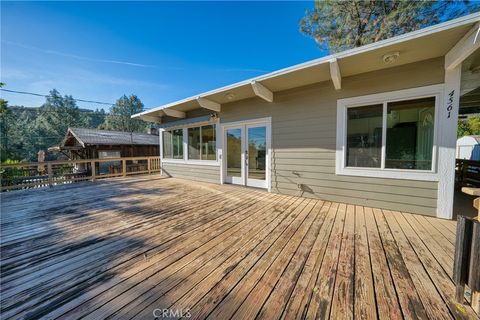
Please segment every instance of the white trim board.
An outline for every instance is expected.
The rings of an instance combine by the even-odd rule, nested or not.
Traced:
[[[213,160],[195,160],[189,159],[191,160],[173,159],[163,159],[162,163],[171,164],[191,165],[206,166],[220,166],[220,162]]]
[[[439,159],[438,171],[440,179],[438,185],[437,206],[437,217],[448,219],[452,219],[453,215],[454,186],[455,184],[455,161],[459,105],[460,97],[461,65],[449,70],[445,70],[445,83],[444,102],[440,110],[439,125],[442,129],[439,133],[439,151],[438,149]]]
[[[437,172],[437,145],[438,147],[437,135],[439,124],[438,120],[440,116],[439,108],[442,104],[444,88],[443,84],[414,88],[362,96],[342,99],[337,100],[337,122],[336,145],[336,164],[335,173],[338,175],[343,175],[369,177],[429,181],[439,181],[439,176]],[[346,126],[346,110],[350,107],[355,107],[372,104],[383,104],[384,112],[385,116],[386,101],[390,102],[394,101],[428,97],[432,96],[436,97],[435,108],[435,113],[434,136],[432,157],[432,170],[420,170],[388,169],[384,168],[386,134],[383,131],[382,138],[382,167],[377,169],[375,168],[354,168],[345,166]],[[386,118],[384,115],[383,120],[383,130],[386,131]]]

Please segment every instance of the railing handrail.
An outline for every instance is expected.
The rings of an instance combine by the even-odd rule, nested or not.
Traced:
[[[21,188],[31,188],[52,186],[65,183],[71,183],[86,180],[96,181],[98,179],[113,177],[125,177],[129,175],[142,174],[151,174],[161,172],[161,165],[160,156],[139,156],[135,157],[121,157],[97,159],[57,160],[52,161],[36,162],[21,162],[13,164],[6,164],[0,165],[0,178],[1,183],[0,190],[3,191]],[[105,172],[105,168],[101,171],[101,163],[120,163],[120,165],[108,165],[108,172]],[[41,176],[37,175],[31,175],[38,172],[43,174]],[[138,163],[129,163],[127,162],[138,161]],[[72,170],[74,172],[67,172]]]
[[[144,157],[129,157],[111,158],[97,159],[99,158],[89,159],[67,160],[55,160],[40,162],[21,162],[13,164],[0,164],[0,169],[5,168],[18,167],[39,166],[51,164],[70,164],[87,163],[91,163],[92,161],[97,162],[105,162],[120,161],[127,160],[125,161],[138,160],[160,159],[160,156],[146,156]]]

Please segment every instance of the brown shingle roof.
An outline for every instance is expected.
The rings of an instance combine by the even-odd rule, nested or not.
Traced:
[[[133,145],[159,145],[159,136],[150,134],[134,133],[118,131],[98,130],[94,129],[76,128],[69,128],[68,132],[69,130],[79,141],[85,145]],[[64,145],[65,141],[61,144]]]

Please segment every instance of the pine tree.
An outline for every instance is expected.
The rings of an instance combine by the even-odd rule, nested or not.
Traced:
[[[375,42],[432,25],[480,10],[480,1],[416,1],[394,0],[316,0],[314,9],[307,12],[305,17],[300,21],[300,30],[305,34],[314,38],[321,49],[333,52],[337,52]]]
[[[110,113],[106,116],[105,123],[99,127],[102,129],[122,131],[129,132],[145,132],[149,124],[142,120],[136,119],[132,119],[131,116],[144,110],[144,106],[140,99],[135,95],[131,95],[128,97],[124,95],[116,101],[115,105],[111,107]]]

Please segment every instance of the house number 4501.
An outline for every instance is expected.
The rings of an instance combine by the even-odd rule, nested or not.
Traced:
[[[451,112],[453,109],[453,99],[455,92],[455,90],[452,90],[448,95],[447,110],[448,114],[447,118],[450,118],[451,116]]]

